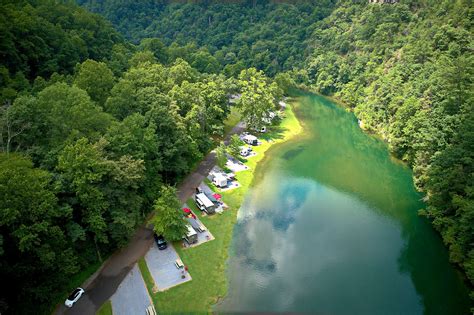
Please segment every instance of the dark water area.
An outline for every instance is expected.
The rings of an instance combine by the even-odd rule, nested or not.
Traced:
[[[424,208],[421,195],[415,191],[410,169],[390,156],[385,143],[361,131],[354,115],[328,100],[315,95],[300,96],[295,110],[305,129],[305,135],[273,148],[257,169],[256,180],[239,212],[231,246],[227,272],[229,283],[228,296],[215,307],[216,312],[302,312],[316,314],[469,314],[469,301],[468,292],[461,275],[448,261],[448,254],[439,236],[425,219],[417,215],[418,210]]]

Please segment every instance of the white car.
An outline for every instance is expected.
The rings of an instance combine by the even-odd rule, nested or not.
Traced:
[[[69,308],[73,306],[75,302],[77,302],[84,293],[85,292],[84,289],[83,289],[79,287],[72,292],[66,300],[65,302],[65,306],[69,307]]]

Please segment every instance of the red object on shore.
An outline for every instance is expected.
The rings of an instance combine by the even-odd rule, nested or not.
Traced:
[[[216,193],[217,194],[213,194],[213,197],[218,200],[219,200],[223,197],[221,195]]]
[[[191,209],[187,208],[183,208],[183,210],[184,212],[189,214],[190,212],[191,214]]]

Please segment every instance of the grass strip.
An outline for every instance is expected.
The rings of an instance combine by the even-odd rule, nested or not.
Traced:
[[[111,301],[109,300],[102,305],[96,313],[96,315],[111,315],[113,314]]]
[[[149,295],[152,297],[155,292],[157,292],[157,289],[152,276],[150,272],[144,257],[143,257],[139,259],[138,264],[141,273],[146,285]]]

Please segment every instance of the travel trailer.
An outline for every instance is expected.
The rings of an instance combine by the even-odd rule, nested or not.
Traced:
[[[198,237],[197,233],[190,224],[186,225],[187,229],[186,234],[183,238],[189,244],[193,244],[197,243],[198,239]]]
[[[226,176],[220,173],[215,173],[217,174],[214,174],[212,182],[216,187],[223,188],[227,187],[227,180],[228,180]]]
[[[215,204],[211,201],[209,199],[204,193],[200,193],[196,195],[195,200],[198,207],[201,211],[205,211],[206,213],[211,214],[215,213]]]
[[[243,137],[243,141],[248,144],[250,145],[254,145],[254,146],[258,145],[258,141],[257,137],[254,136],[249,134],[250,135],[246,135]]]
[[[190,224],[196,232],[202,233],[202,232],[206,231],[206,227],[199,221],[193,218],[186,218],[186,219]]]

